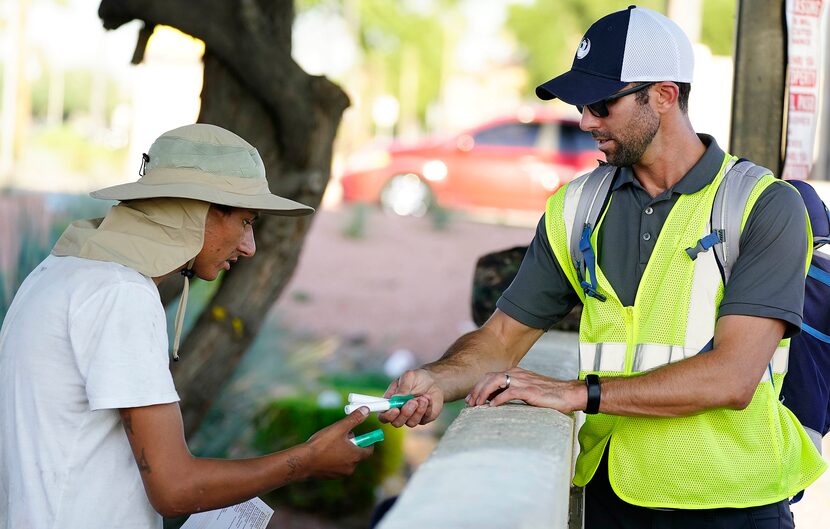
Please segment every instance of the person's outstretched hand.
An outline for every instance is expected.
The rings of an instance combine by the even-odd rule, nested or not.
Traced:
[[[310,465],[309,478],[334,479],[351,475],[359,462],[371,456],[374,450],[373,446],[362,448],[353,444],[350,440],[353,436],[350,431],[363,422],[368,415],[368,408],[362,407],[343,419],[317,432],[305,443],[310,451],[310,457],[308,463]]]
[[[407,395],[411,394],[416,397],[409,401],[400,409],[390,409],[379,416],[380,422],[389,423],[398,428],[405,424],[410,427],[414,427],[420,424],[425,424],[434,420],[441,412],[444,401],[443,391],[438,386],[433,376],[426,369],[418,369],[406,372],[391,383],[384,394],[385,399],[395,395]]]
[[[469,406],[478,406],[488,404],[492,406],[498,406],[512,400],[522,400],[532,406],[551,408],[566,413],[584,409],[587,396],[584,383],[572,380],[568,381],[559,380],[544,376],[518,367],[514,367],[504,372],[497,372],[487,373],[473,388],[465,400]],[[509,385],[507,375],[509,375]]]

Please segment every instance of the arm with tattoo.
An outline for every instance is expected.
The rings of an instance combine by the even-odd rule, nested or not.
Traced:
[[[348,439],[349,432],[367,417],[359,411],[317,433],[307,442],[280,452],[256,458],[233,460],[198,458],[191,455],[184,438],[181,414],[177,403],[121,409],[120,415],[150,502],[161,515],[170,517],[229,506],[246,500],[292,482],[312,478],[331,479],[351,474],[358,462],[372,454],[372,448],[357,448]]]

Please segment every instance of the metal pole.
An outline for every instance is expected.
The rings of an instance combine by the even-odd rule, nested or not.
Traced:
[[[774,171],[779,176],[783,166],[782,145],[786,92],[785,88],[786,68],[786,36],[785,3],[781,0],[738,0],[736,21],[735,69],[730,140],[730,149],[735,155],[745,157]]]
[[[824,6],[821,25],[822,47],[824,57],[822,69],[819,78],[822,87],[819,105],[819,118],[815,144],[816,160],[811,172],[810,180],[830,180],[830,154],[827,147],[830,140],[830,51],[828,47],[830,40],[828,36],[830,29],[830,6]]]

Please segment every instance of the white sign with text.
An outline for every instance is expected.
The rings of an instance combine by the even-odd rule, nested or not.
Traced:
[[[819,108],[819,88],[820,70],[822,63],[821,32],[822,14],[828,3],[821,0],[786,0],[786,15],[788,31],[789,91],[786,149],[786,158],[782,178],[804,180],[809,178],[814,159],[814,148]]]

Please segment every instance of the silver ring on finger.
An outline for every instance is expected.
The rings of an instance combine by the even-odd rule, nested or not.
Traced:
[[[510,386],[511,382],[511,378],[509,374],[505,373],[504,372],[505,380],[504,389],[508,389]]]

